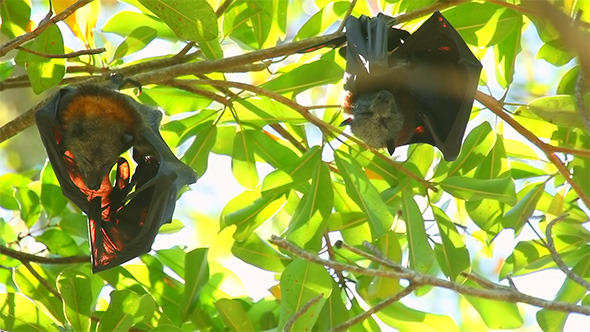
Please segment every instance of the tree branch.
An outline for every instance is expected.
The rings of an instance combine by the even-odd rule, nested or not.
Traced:
[[[52,54],[44,53],[18,46],[17,45],[16,49],[45,58],[73,58],[81,56],[79,55],[84,55],[99,54],[105,52],[107,49],[103,48],[83,50],[62,54]]]
[[[543,142],[534,134],[503,111],[500,102],[495,99],[491,96],[478,91],[476,93],[476,100],[482,104],[507,123],[528,140],[540,149],[554,165],[555,165],[559,172],[569,184],[586,206],[586,207],[590,208],[590,199],[583,190],[573,179],[565,164],[561,160],[554,152],[552,146]]]
[[[550,222],[549,223],[546,228],[546,236],[547,244],[546,246],[550,253],[554,261],[561,271],[565,273],[568,278],[589,290],[590,290],[590,283],[589,283],[581,277],[568,268],[559,255],[559,254],[555,248],[554,243],[552,236],[552,229],[555,224],[560,221],[564,219],[569,215],[564,214],[558,217],[557,217]]]
[[[94,0],[78,0],[78,1],[66,9],[62,12],[54,16],[48,20],[42,22],[36,29],[32,31],[17,37],[9,41],[0,48],[0,58],[6,54],[10,51],[21,45],[27,41],[38,36],[51,25],[60,21],[66,18],[72,14],[78,9],[93,1]]]
[[[295,314],[291,316],[287,322],[285,324],[283,328],[283,331],[290,331],[293,325],[296,321],[298,319],[309,310],[310,307],[318,302],[319,302],[324,296],[323,292],[315,297],[306,302]]]
[[[318,257],[316,253],[303,250],[290,242],[277,236],[272,236],[270,242],[282,249],[288,251],[293,255],[308,261],[323,265],[339,271],[347,271],[363,275],[394,279],[405,279],[412,283],[419,285],[429,285],[449,289],[465,295],[494,300],[518,303],[519,302],[551,310],[565,312],[574,312],[586,315],[590,315],[590,306],[582,306],[571,303],[556,301],[550,301],[527,295],[508,287],[496,289],[485,289],[462,285],[451,281],[445,280],[404,268],[400,271],[392,270],[380,270],[362,267],[355,265],[329,260]]]
[[[7,256],[18,260],[22,262],[34,262],[44,264],[64,264],[81,263],[85,263],[90,262],[90,256],[81,256],[59,257],[46,257],[34,255],[15,250],[4,246],[0,245],[0,253]]]

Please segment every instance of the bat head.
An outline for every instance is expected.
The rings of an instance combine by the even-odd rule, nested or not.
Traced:
[[[124,126],[118,123],[114,123],[103,118],[77,118],[65,123],[63,127],[64,141],[63,140],[64,148],[72,153],[85,183],[88,188],[96,191],[100,186],[103,179],[109,172],[118,159],[120,155],[131,147],[132,136],[126,133]]]
[[[342,123],[347,124],[351,126],[351,131],[358,137],[371,146],[377,148],[386,147],[391,154],[394,151],[397,138],[402,129],[404,121],[404,117],[402,113],[398,108],[396,101],[393,94],[386,90],[381,90],[377,92],[361,94],[356,96],[351,96],[351,102],[348,103],[348,110],[353,116],[352,120],[349,119]]]

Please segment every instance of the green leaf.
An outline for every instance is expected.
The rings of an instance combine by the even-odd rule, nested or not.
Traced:
[[[30,182],[31,184],[31,179],[23,175],[15,173],[7,173],[0,176],[0,206],[8,210],[19,210],[19,202],[16,200],[15,195],[16,193],[14,189],[26,187]]]
[[[445,212],[436,206],[430,206],[433,210],[435,220],[437,224],[442,242],[440,246],[435,247],[435,251],[438,264],[441,268],[442,272],[453,281],[456,281],[461,272],[470,270],[470,261],[469,252],[466,247],[465,241],[461,235],[458,232],[455,225],[446,214]]]
[[[234,1],[225,13],[223,19],[223,35],[229,36],[244,47],[255,49],[260,49],[268,37],[272,27],[273,13],[273,2],[269,1],[243,0],[245,1]]]
[[[504,228],[501,222],[505,211],[507,209],[506,204],[494,199],[484,199],[465,202],[465,207],[472,221],[483,230],[493,237],[497,234]]]
[[[514,183],[511,177],[503,177],[495,179],[484,180],[459,176],[452,176],[454,177],[445,178],[440,184],[445,191],[458,198],[468,201],[473,201],[485,199],[492,199],[512,205],[517,203]]]
[[[48,58],[33,54],[20,50],[15,59],[17,63],[23,65],[27,70],[27,74],[33,90],[37,94],[38,94],[56,85],[61,81],[65,74],[65,58]],[[54,24],[52,24],[33,40],[23,45],[22,47],[37,52],[45,54],[64,54],[64,43],[62,35],[58,27]]]
[[[40,200],[43,208],[50,217],[57,215],[63,211],[67,204],[67,200],[63,194],[50,163],[46,162],[41,174],[41,191]]]
[[[326,223],[333,209],[333,198],[334,194],[331,184],[330,172],[327,165],[323,162],[319,162],[316,167],[312,176],[309,192],[304,195],[292,216],[286,235],[288,240],[301,247],[305,247],[307,243],[314,239],[317,240],[325,233]]]
[[[416,310],[405,306],[399,301],[388,306],[376,314],[378,318],[388,325],[401,331],[434,331],[447,332],[460,331],[453,319],[444,315],[434,314]]]
[[[184,321],[193,312],[196,307],[199,300],[200,291],[209,279],[209,267],[207,259],[208,248],[198,248],[187,253],[185,259],[185,269],[186,267],[184,278],[186,284],[185,285],[184,293],[180,304],[181,310],[181,317]]]
[[[433,250],[429,243],[424,224],[424,220],[421,212],[412,195],[406,191],[402,191],[402,213],[406,226],[409,251],[409,257],[410,267],[414,270],[424,273],[430,270],[435,259]]]
[[[243,261],[259,268],[279,273],[283,271],[286,265],[290,262],[290,258],[282,255],[268,244],[267,242],[262,240],[258,234],[252,233],[248,238],[241,242],[235,241],[231,249],[232,254]]]
[[[340,151],[336,151],[335,156],[335,162],[345,183],[347,193],[366,215],[371,231],[372,238],[377,238],[382,236],[388,231],[392,224],[394,218],[387,206],[383,201],[379,193],[370,181],[358,163],[348,155]]]
[[[554,262],[550,256],[549,252],[545,246],[535,241],[520,241],[505,261],[499,274],[499,278],[503,279],[508,276],[516,276],[538,271],[549,266],[553,266]]]
[[[524,320],[519,311],[516,303],[503,301],[486,299],[478,297],[463,295],[468,301],[478,312],[486,325],[491,329],[515,329],[523,326]],[[468,280],[463,284],[476,288],[479,288],[475,282]]]
[[[217,127],[212,121],[208,121],[198,126],[202,129],[197,132],[195,140],[187,150],[182,158],[182,161],[193,168],[198,176],[202,176],[206,172],[210,153],[215,143],[217,135]]]
[[[129,331],[132,326],[141,322],[145,322],[150,320],[156,310],[156,305],[152,298],[147,294],[140,295],[129,290],[115,290],[110,293],[110,302],[108,308],[100,320],[97,327],[98,331]]]
[[[379,277],[361,276],[358,280],[356,288],[359,293],[367,303],[375,303],[376,300],[382,300],[396,293],[400,290],[399,279]],[[402,255],[402,251],[397,234],[390,230],[386,235],[376,240],[374,244],[387,258],[394,262],[401,263]],[[391,268],[371,261],[369,268],[383,270],[390,270]]]
[[[243,241],[248,238],[253,231],[261,224],[277,212],[283,205],[286,200],[283,196],[284,191],[274,190],[267,194],[261,195],[259,191],[245,191],[232,199],[224,208],[221,213],[220,224],[222,229],[231,225],[236,225],[237,228],[233,238],[237,241]]]
[[[20,213],[20,218],[25,221],[27,227],[31,227],[38,219],[41,213],[41,206],[39,203],[39,197],[36,192],[26,187],[19,188],[14,188],[14,196],[18,202]]]
[[[530,102],[527,106],[527,108],[539,117],[551,123],[564,127],[570,127],[585,128],[584,122],[580,114],[576,109],[574,96],[570,95],[557,95],[555,96],[540,97]],[[590,97],[586,96],[584,99],[586,106],[590,108]]]
[[[497,61],[496,70],[498,81],[502,87],[507,88],[512,83],[515,70],[515,62],[516,56],[521,52],[521,38],[523,26],[524,25],[522,16],[517,13],[510,11],[514,15],[514,27],[503,41],[497,44],[494,48]]]
[[[49,229],[41,234],[35,237],[36,240],[46,245],[50,252],[62,256],[74,256],[80,254],[80,250],[78,244],[74,241],[70,235],[65,232],[61,230],[55,229]]]
[[[555,66],[562,66],[566,64],[572,60],[575,56],[573,52],[568,52],[566,46],[561,38],[555,40],[549,41],[543,44],[539,50],[537,54],[537,59],[542,59],[546,61]]]
[[[233,299],[233,300],[223,298],[215,302],[215,307],[220,315],[224,323],[225,327],[233,331],[255,331],[253,326],[245,311],[241,301]]]
[[[236,180],[244,187],[250,189],[255,188],[259,180],[254,155],[253,142],[250,135],[246,132],[250,130],[239,130],[234,138],[232,165],[232,172]]]
[[[541,183],[531,183],[526,185],[517,195],[518,199],[518,203],[506,212],[502,221],[503,228],[510,228],[514,229],[516,234],[518,234],[526,222],[532,215],[536,208],[538,202],[543,194],[545,187],[545,182]]]
[[[309,180],[321,159],[321,149],[317,146],[310,149],[301,157],[289,163],[270,173],[264,178],[261,189],[263,194],[276,191],[286,191],[294,186]]]
[[[299,317],[295,321],[287,331],[296,331],[311,330],[314,325],[323,306],[332,292],[332,285],[333,279],[323,266],[300,259],[297,259],[287,266],[281,276],[280,284],[282,297],[281,304],[281,309],[278,327],[281,331],[289,319],[311,300],[319,296],[322,296],[317,302],[309,306],[305,312]]]
[[[177,275],[181,276],[185,276],[185,264],[184,266],[185,259],[185,255],[186,255],[185,251],[179,248],[173,248],[169,249],[156,250],[156,257],[167,267],[173,270]]]
[[[32,274],[30,270],[23,265],[14,270],[14,281],[23,295],[40,303],[42,303],[50,314],[63,324],[65,323],[65,318],[61,299],[58,298],[43,285],[39,281],[36,276]],[[55,282],[54,276],[49,275],[44,268],[33,265],[35,272],[45,280],[49,281],[51,283]]]
[[[29,25],[31,10],[30,5],[24,0],[12,0],[10,1],[3,1],[0,5],[0,16],[2,19],[2,24],[0,27],[0,32],[10,40],[27,32]]]
[[[112,57],[111,62],[129,55],[141,50],[147,46],[152,40],[156,38],[157,34],[156,30],[150,27],[146,26],[140,26],[129,34],[117,48],[114,53]]]
[[[180,39],[194,41],[205,41],[214,39],[218,36],[217,19],[214,11],[206,0],[193,0],[189,2],[182,0],[139,0],[139,2],[151,11],[170,27]]]
[[[539,324],[543,331],[563,331],[566,320],[569,316],[569,312],[563,312],[553,311],[545,309],[542,309],[537,312],[536,317]],[[571,303],[578,303],[584,297],[587,292],[587,289],[568,278],[566,278],[554,300]],[[590,257],[587,256],[573,267],[572,272],[583,278],[587,281],[590,281]]]
[[[47,331],[60,331],[58,323],[48,316],[33,303],[32,301],[18,293],[0,293],[0,329],[7,331],[21,331],[25,332],[38,331],[42,332]]]
[[[189,112],[200,111],[195,117],[200,118],[205,117],[205,118],[209,117],[211,113],[215,116],[217,115],[217,111],[202,111],[211,104],[211,99],[200,95],[172,87],[160,86],[148,88],[143,88],[139,100],[147,104],[156,104],[164,110],[166,114],[171,115],[179,114]]]
[[[104,32],[114,33],[122,37],[125,37],[132,33],[137,27],[146,26],[156,30],[158,38],[176,42],[178,38],[172,30],[164,23],[152,17],[141,13],[128,11],[121,11],[112,16],[101,29]]]
[[[234,105],[239,116],[239,120],[242,124],[247,123],[257,127],[262,127],[269,124],[283,122],[293,124],[300,124],[308,122],[300,113],[285,105],[277,102],[267,97],[260,96],[255,99],[239,99]],[[221,119],[226,122],[235,122],[232,115],[227,112],[225,116]]]
[[[298,159],[298,155],[289,148],[270,136],[266,131],[252,131],[248,133],[252,138],[256,156],[258,156],[265,162],[276,168],[284,168],[293,163]]]
[[[322,86],[338,82],[342,79],[344,72],[340,66],[334,62],[329,60],[318,60],[310,63],[298,66],[286,73],[263,84],[261,87],[283,94],[291,92],[297,94],[316,86]]]
[[[482,160],[486,157],[494,146],[496,140],[496,136],[488,122],[483,122],[468,134],[463,144],[459,155],[456,160],[449,165],[449,169],[446,173],[441,174],[438,166],[435,172],[435,179],[443,174],[446,176],[451,176],[456,173],[461,174],[465,174],[480,165]],[[444,165],[444,162],[439,165]]]
[[[66,319],[75,331],[89,331],[91,323],[91,308],[93,296],[90,278],[86,275],[76,270],[69,269],[61,272],[57,279],[57,285],[64,304],[64,311]]]

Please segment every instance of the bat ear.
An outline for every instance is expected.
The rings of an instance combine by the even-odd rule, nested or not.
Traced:
[[[350,125],[350,124],[353,120],[352,118],[349,118],[345,119],[345,120],[341,122],[339,126],[343,126]]]
[[[394,152],[396,147],[395,141],[392,139],[393,140],[388,140],[387,145],[386,143],[387,149],[390,155],[393,155]]]

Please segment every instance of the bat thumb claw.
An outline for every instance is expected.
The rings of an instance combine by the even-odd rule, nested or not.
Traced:
[[[390,155],[393,155],[394,151],[395,151],[396,145],[394,141],[392,140],[387,143],[387,150]]]
[[[351,125],[349,124],[353,121],[352,118],[348,118],[346,119],[339,124],[339,126],[343,127],[341,126]]]

